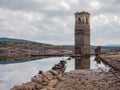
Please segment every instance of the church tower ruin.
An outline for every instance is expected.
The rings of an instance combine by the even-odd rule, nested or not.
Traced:
[[[76,12],[75,15],[75,54],[77,55],[81,54],[79,55],[89,55],[90,53],[90,13],[84,11],[82,12]]]

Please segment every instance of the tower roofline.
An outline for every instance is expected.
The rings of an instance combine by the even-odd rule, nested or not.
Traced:
[[[85,11],[80,12],[76,11],[78,12],[74,13],[75,15],[86,14],[90,15],[90,13],[89,12],[85,12]]]

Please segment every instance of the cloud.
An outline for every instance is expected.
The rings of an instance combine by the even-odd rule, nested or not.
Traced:
[[[91,7],[95,8],[99,8],[100,5],[98,1],[92,1],[94,2],[90,2]]]
[[[91,44],[100,45],[109,44],[107,43],[117,44],[115,43],[120,44],[119,41],[120,36],[119,38],[120,29],[119,31],[120,25],[120,12],[118,12],[118,8],[120,8],[120,1],[118,0],[110,0],[112,1],[106,0],[90,0],[92,1],[86,0],[1,0],[0,3],[0,36],[3,37],[10,37],[19,38],[37,41],[46,43],[57,44],[74,44],[74,13],[77,11],[83,11],[83,10],[87,11],[91,13]],[[112,42],[109,41],[110,38]]]
[[[91,34],[92,43],[95,43],[95,41],[97,45],[101,44],[99,45],[106,44],[112,44],[110,43],[118,44],[120,40],[119,41],[120,35],[119,36],[120,32],[120,28],[119,30],[120,26],[120,19],[119,17],[114,15],[115,16],[111,15],[98,15],[100,16],[96,16],[92,18],[92,25],[91,30],[92,28],[91,32],[92,36]]]

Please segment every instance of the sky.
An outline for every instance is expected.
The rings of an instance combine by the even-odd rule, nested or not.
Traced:
[[[90,21],[91,41],[91,45],[101,45],[116,44],[120,44],[120,0],[0,0],[0,37],[5,37],[23,39],[46,43],[57,45],[74,45],[74,27],[75,23],[74,18],[74,13],[77,12],[86,11],[90,13]]]

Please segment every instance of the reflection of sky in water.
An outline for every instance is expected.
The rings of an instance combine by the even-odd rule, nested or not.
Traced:
[[[39,70],[43,70],[46,71],[50,69],[52,66],[53,68],[53,65],[58,63],[61,59],[62,61],[62,58],[64,58],[64,59],[68,57],[53,57],[55,58],[49,58],[33,61],[26,62],[20,63],[6,64],[2,65],[4,64],[0,64],[0,90],[7,90],[11,88],[12,86],[21,84],[22,83],[28,81],[30,81],[31,77],[32,77],[36,74],[37,74]],[[70,61],[67,62],[67,66],[70,66],[67,69],[67,71],[75,69],[74,68],[74,61],[72,60],[73,61],[68,62]]]
[[[94,60],[96,58],[93,56],[91,57],[90,58],[90,69],[96,69],[100,68],[109,69],[109,67],[104,65],[102,62],[100,64],[96,64],[98,63]]]
[[[21,63],[17,63],[5,64],[0,64],[0,90],[8,90],[15,85],[19,85],[23,83],[24,82],[30,81],[31,77],[32,77],[37,74],[39,70],[47,71],[47,70],[51,69],[51,67],[55,66],[53,65],[59,63],[60,60],[68,58],[66,57],[53,57],[51,58],[47,58],[34,61],[25,62]],[[74,70],[75,66],[74,63],[75,65],[74,59],[73,59],[69,61],[67,61],[67,69],[66,71]],[[90,66],[91,69],[96,69],[99,68],[95,65],[97,65],[95,61],[94,62],[94,57],[91,57]],[[98,66],[103,67],[105,66],[101,64]]]

